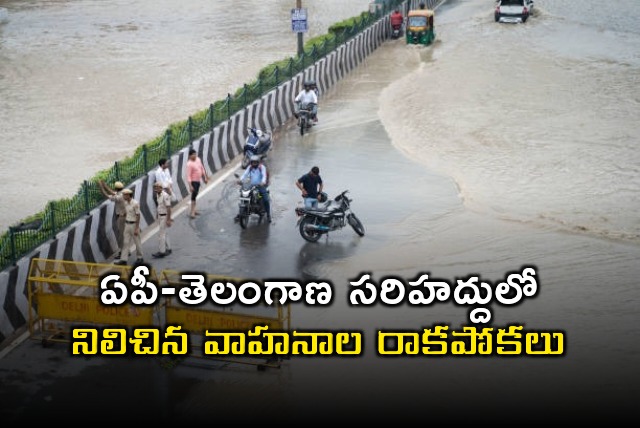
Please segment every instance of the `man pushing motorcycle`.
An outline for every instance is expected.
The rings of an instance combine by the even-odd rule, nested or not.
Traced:
[[[249,178],[250,184],[257,187],[262,199],[267,216],[268,224],[272,221],[271,217],[270,200],[269,193],[267,188],[268,184],[268,179],[267,170],[264,164],[261,163],[261,157],[258,155],[253,155],[250,160],[250,165],[245,170],[241,177],[237,180],[237,184],[241,184],[245,179]],[[239,220],[239,216],[237,216],[235,220]]]

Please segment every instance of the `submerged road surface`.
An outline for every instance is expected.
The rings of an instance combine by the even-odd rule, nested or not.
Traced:
[[[167,269],[230,276],[238,278],[289,279],[302,283],[314,279],[333,282],[332,276],[316,270],[323,262],[343,259],[384,246],[396,232],[394,228],[416,212],[429,210],[433,215],[459,207],[454,185],[448,178],[437,176],[400,154],[392,145],[377,115],[377,96],[388,83],[418,66],[419,59],[388,48],[386,54],[408,63],[399,68],[377,64],[373,76],[365,65],[327,93],[321,95],[318,124],[302,137],[294,122],[275,133],[275,143],[266,163],[269,169],[273,219],[271,224],[253,217],[245,230],[234,220],[238,205],[238,189],[233,172],[241,173],[239,161],[218,172],[202,190],[198,202],[199,217],[188,218],[185,200],[175,207],[174,223],[168,231],[173,252],[167,258],[153,259],[150,255],[158,250],[155,226],[144,232],[145,261],[159,271]],[[85,415],[101,413],[100,419],[124,415],[142,420],[171,418],[177,420],[255,420],[256,411],[241,412],[242,406],[254,407],[258,402],[286,413],[294,404],[290,383],[296,375],[287,360],[281,368],[257,372],[255,367],[220,363],[201,368],[199,362],[184,362],[171,370],[150,359],[69,358],[68,348],[60,344],[43,349],[37,341],[27,341],[0,359],[0,372],[3,386],[0,396],[0,419],[16,418],[22,421],[69,414]],[[349,226],[329,234],[316,243],[308,243],[299,235],[294,208],[303,200],[294,182],[314,165],[319,166],[325,190],[331,198],[349,189],[353,210],[365,225],[366,235],[360,238]],[[292,307],[292,326],[306,324],[307,329],[334,328],[314,321],[316,314],[305,315],[305,306]],[[344,299],[344,282],[335,282],[334,300]]]
[[[437,174],[414,160],[415,153],[390,140],[385,130],[409,124],[380,122],[388,118],[390,93],[399,84],[425,84],[414,71],[436,65],[429,56],[440,44],[427,49],[407,47],[401,40],[382,45],[358,70],[321,97],[318,126],[302,138],[293,126],[279,130],[268,163],[271,175],[273,224],[251,222],[245,231],[232,220],[237,212],[238,188],[232,174],[240,169],[233,165],[216,175],[197,203],[202,214],[191,221],[182,210],[169,230],[173,254],[157,261],[150,257],[157,249],[157,236],[151,234],[144,243],[145,259],[156,268],[248,278],[331,281],[335,288],[332,306],[291,305],[293,330],[360,331],[364,338],[362,355],[351,357],[325,356],[294,356],[279,367],[258,372],[254,366],[216,363],[206,365],[188,358],[171,368],[150,357],[72,358],[66,345],[42,348],[38,342],[28,340],[0,359],[0,420],[20,422],[50,420],[98,421],[267,423],[350,422],[544,422],[611,421],[635,408],[639,392],[637,369],[638,344],[630,339],[637,336],[638,246],[554,229],[533,223],[510,221],[469,210],[453,178]],[[376,330],[419,332],[433,325],[449,325],[453,331],[469,324],[470,307],[445,302],[426,306],[393,305],[349,306],[347,298],[349,282],[368,272],[376,279],[391,275],[413,281],[421,271],[447,281],[475,275],[496,283],[526,264],[537,268],[538,294],[515,305],[487,304],[493,317],[487,326],[519,325],[531,330],[566,332],[563,355],[548,356],[460,355],[378,356]],[[311,244],[300,238],[293,209],[302,200],[293,181],[317,164],[330,197],[348,188],[353,199],[352,207],[367,229],[361,238],[348,227]],[[430,133],[408,134],[418,142],[430,139]],[[454,121],[457,111],[441,112]]]

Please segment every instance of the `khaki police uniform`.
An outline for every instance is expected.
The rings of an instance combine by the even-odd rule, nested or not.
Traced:
[[[124,240],[120,259],[126,262],[128,258],[130,248],[132,243],[135,244],[135,248],[137,259],[143,259],[143,253],[139,227],[140,215],[140,209],[139,202],[132,198],[128,202],[124,200],[125,214],[125,219],[124,234],[123,238]],[[138,233],[134,234],[137,229]]]
[[[172,202],[171,196],[164,189],[159,193],[157,195],[157,216],[159,227],[158,238],[159,236],[159,254],[165,254],[171,251],[169,239],[167,233],[168,222],[171,218],[170,213]]]
[[[115,231],[117,243],[121,250],[123,245],[124,240],[125,218],[126,213],[125,204],[124,198],[121,190],[117,190],[115,194],[109,197],[110,200],[114,202],[115,208],[116,221],[114,231]]]

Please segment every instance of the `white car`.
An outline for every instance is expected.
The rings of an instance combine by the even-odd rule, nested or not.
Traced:
[[[534,0],[498,0],[495,11],[495,22],[520,23],[524,23],[529,17],[534,6]]]

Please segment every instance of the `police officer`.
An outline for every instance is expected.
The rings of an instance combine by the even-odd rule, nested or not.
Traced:
[[[103,180],[99,180],[99,186],[101,191],[105,197],[114,202],[114,208],[116,220],[113,226],[115,237],[116,235],[116,241],[119,248],[115,256],[116,259],[120,258],[122,245],[124,240],[125,216],[126,215],[124,202],[124,198],[122,192],[124,186],[122,182],[116,181],[112,190]]]
[[[122,192],[125,204],[125,223],[123,240],[124,240],[120,259],[113,263],[126,266],[129,254],[129,249],[133,241],[135,245],[136,255],[137,256],[136,263],[143,263],[143,255],[141,239],[140,222],[141,215],[140,212],[140,205],[133,197],[133,191],[130,189],[124,189]]]

